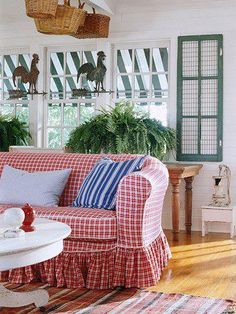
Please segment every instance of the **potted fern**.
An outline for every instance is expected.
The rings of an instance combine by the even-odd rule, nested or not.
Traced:
[[[164,127],[160,122],[149,118],[144,114],[135,110],[134,105],[127,103],[119,103],[114,108],[104,109],[99,114],[75,129],[71,134],[67,146],[72,152],[89,153],[112,153],[117,154],[121,153],[140,154],[149,154],[163,160],[167,153],[176,148],[176,139],[175,130],[168,127]]]
[[[18,118],[6,116],[1,116],[0,114],[0,151],[7,151],[9,150],[9,146],[14,145],[27,145],[28,141],[31,137],[30,133],[29,132],[25,123],[20,121]]]

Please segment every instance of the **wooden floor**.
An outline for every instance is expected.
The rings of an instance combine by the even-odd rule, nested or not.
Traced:
[[[221,234],[211,233],[203,238],[199,232],[193,232],[191,236],[184,233],[180,233],[180,238],[178,242],[173,242],[171,232],[165,230],[172,252],[172,257],[167,268],[166,268],[158,285],[149,290],[171,293],[183,293],[203,296],[224,298],[236,301],[236,236],[233,241],[228,234]]]

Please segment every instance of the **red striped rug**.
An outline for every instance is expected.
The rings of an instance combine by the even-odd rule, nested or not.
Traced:
[[[235,313],[233,310],[232,301],[201,297],[197,297],[189,295],[177,294],[168,294],[148,291],[144,290],[130,289],[102,290],[88,290],[83,288],[77,289],[63,289],[44,286],[42,284],[34,283],[27,285],[4,285],[15,291],[29,291],[39,287],[43,287],[47,289],[50,296],[50,300],[47,306],[41,310],[37,309],[32,305],[25,307],[15,309],[11,308],[2,308],[0,311],[1,314],[35,314],[44,312],[52,314],[56,313],[77,314],[126,314],[160,314],[208,314]]]

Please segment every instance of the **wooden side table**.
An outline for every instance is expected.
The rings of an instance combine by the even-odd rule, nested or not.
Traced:
[[[167,168],[169,173],[170,182],[172,186],[172,226],[173,238],[176,242],[178,240],[179,226],[180,204],[180,200],[179,189],[181,181],[184,179],[185,183],[185,226],[187,234],[191,234],[192,218],[192,183],[196,175],[198,175],[200,170],[203,166],[202,164],[192,164],[170,163],[166,163]]]
[[[215,206],[203,206],[201,207],[202,211],[202,234],[203,238],[207,233],[208,235],[208,223],[217,222],[229,223],[230,225],[230,234],[231,238],[233,238],[235,234],[236,230],[236,206],[217,207]]]

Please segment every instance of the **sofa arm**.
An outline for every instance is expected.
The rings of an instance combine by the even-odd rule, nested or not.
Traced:
[[[121,247],[132,248],[145,246],[154,241],[161,231],[161,223],[163,202],[168,184],[168,172],[164,164],[163,164],[155,158],[149,157],[141,171],[135,172],[124,177],[119,184],[117,198],[117,209],[118,245]]]

